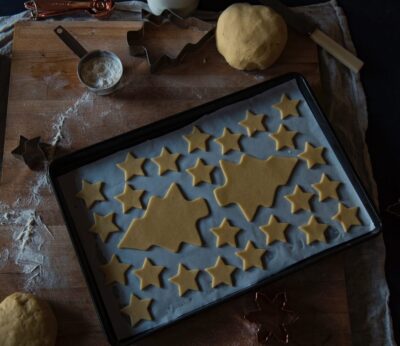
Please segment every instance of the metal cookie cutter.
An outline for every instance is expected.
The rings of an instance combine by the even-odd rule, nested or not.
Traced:
[[[142,12],[143,25],[141,29],[134,31],[128,31],[127,35],[127,39],[130,50],[130,55],[136,57],[145,57],[150,67],[151,74],[153,73],[162,66],[178,64],[182,62],[185,56],[196,51],[202,47],[204,43],[214,36],[215,30],[215,25],[193,17],[183,18],[170,10],[166,10],[159,16],[154,15],[144,10]],[[174,56],[172,56],[165,54],[157,54],[149,51],[143,42],[144,40],[146,30],[151,26],[158,26],[162,31],[162,26],[167,23],[171,23],[182,29],[194,28],[200,31],[206,32],[202,38],[195,43],[187,43],[178,54]]]
[[[91,91],[99,95],[106,95],[115,91],[123,75],[123,66],[119,57],[114,52],[103,50],[96,50],[88,52],[80,44],[66,29],[61,26],[59,26],[53,30],[61,39],[80,59],[77,70],[79,80]]]

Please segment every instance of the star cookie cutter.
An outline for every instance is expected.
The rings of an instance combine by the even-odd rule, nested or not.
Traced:
[[[41,142],[41,137],[36,137],[32,139],[28,139],[24,136],[20,136],[19,144],[18,147],[13,150],[12,153],[15,157],[25,162],[26,165],[32,170],[37,171],[43,169],[45,165],[45,162],[49,160],[49,153],[51,150],[52,146],[49,144]]]
[[[170,65],[176,65],[182,62],[185,57],[201,48],[205,42],[215,35],[215,25],[204,21],[194,17],[183,18],[170,10],[166,10],[161,13],[161,15],[157,16],[142,9],[142,19],[144,23],[141,29],[133,31],[128,31],[127,38],[131,56],[145,58],[150,66],[150,72],[153,73],[157,71],[160,67]],[[184,29],[193,28],[193,29],[205,32],[204,36],[195,43],[188,43],[174,56],[166,54],[157,54],[149,50],[143,42],[146,32],[150,26],[154,28],[154,26],[159,27],[162,31],[162,26],[167,23],[170,23],[175,25],[180,28]]]

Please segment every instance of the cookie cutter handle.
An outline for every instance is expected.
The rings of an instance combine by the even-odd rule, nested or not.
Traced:
[[[61,26],[57,26],[54,30],[57,35],[80,59],[88,53],[84,47],[63,27],[60,25]]]

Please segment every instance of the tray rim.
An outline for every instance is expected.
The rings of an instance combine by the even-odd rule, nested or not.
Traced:
[[[341,144],[332,126],[327,119],[304,76],[298,73],[288,73],[274,78],[176,114],[83,148],[55,159],[50,164],[48,168],[48,175],[70,237],[99,319],[110,344],[117,346],[129,345],[146,336],[169,327],[204,310],[220,304],[225,303],[231,299],[258,289],[268,283],[279,279],[306,266],[332,254],[337,253],[373,237],[380,233],[382,226],[377,210]],[[223,298],[191,311],[170,322],[122,339],[117,338],[111,321],[92,272],[90,263],[85,255],[85,251],[81,243],[71,215],[68,210],[57,178],[73,170],[119,151],[161,136],[190,124],[207,114],[234,103],[242,101],[291,80],[295,80],[313,115],[338,159],[344,171],[363,204],[376,229],[361,236],[318,253],[289,266],[283,270],[248,287],[223,297]]]

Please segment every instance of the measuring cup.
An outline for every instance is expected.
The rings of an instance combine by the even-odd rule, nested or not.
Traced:
[[[78,77],[81,83],[85,85],[89,90],[99,95],[106,95],[115,91],[123,75],[123,66],[119,57],[113,52],[105,50],[96,50],[88,52],[66,29],[61,26],[57,26],[54,30],[58,36],[80,59],[77,70]]]

